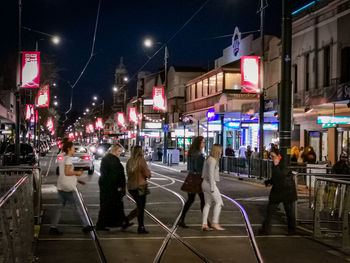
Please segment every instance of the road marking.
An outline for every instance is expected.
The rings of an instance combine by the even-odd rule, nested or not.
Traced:
[[[166,167],[162,165],[157,164],[149,162],[149,164],[148,162],[150,168],[152,167],[150,166],[155,166],[160,167],[164,169],[170,170],[181,173],[181,170],[175,169],[170,167]]]
[[[262,196],[258,197],[254,197],[242,198],[237,198],[234,200],[239,201],[248,201],[250,202],[261,201],[265,202],[269,200],[267,199],[270,197],[266,196]]]
[[[41,188],[42,195],[43,194],[57,193],[58,191],[57,192],[57,187],[55,185],[51,184],[43,184]],[[43,205],[45,205],[44,203]]]

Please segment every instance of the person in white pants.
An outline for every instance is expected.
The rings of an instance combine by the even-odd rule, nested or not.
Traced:
[[[210,152],[209,156],[204,163],[202,174],[203,181],[202,184],[202,188],[204,195],[205,201],[205,205],[203,209],[202,222],[202,231],[208,231],[213,230],[208,227],[207,221],[210,208],[213,200],[215,204],[213,211],[213,217],[211,227],[217,230],[226,230],[220,226],[219,221],[220,214],[223,203],[220,192],[216,184],[220,179],[219,174],[219,161],[222,154],[222,146],[218,144],[214,144]]]

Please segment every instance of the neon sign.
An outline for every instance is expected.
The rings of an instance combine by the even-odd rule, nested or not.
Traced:
[[[336,116],[318,116],[317,119],[317,123],[320,124],[350,124],[350,117]]]
[[[208,110],[206,114],[206,116],[208,121],[212,121],[215,120],[216,114],[215,115],[215,110],[216,109],[212,108]]]

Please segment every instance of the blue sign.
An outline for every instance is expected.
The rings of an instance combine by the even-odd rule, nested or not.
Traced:
[[[318,124],[350,124],[350,117],[334,116],[318,116],[317,121]]]
[[[164,124],[163,127],[163,132],[169,132],[169,125],[168,124]]]
[[[240,127],[240,122],[237,122],[232,121],[224,123],[224,126],[230,128],[235,129],[239,129]]]
[[[218,115],[216,114],[215,113],[215,108],[212,108],[208,110],[206,114],[206,115],[208,122],[213,121],[218,119]]]

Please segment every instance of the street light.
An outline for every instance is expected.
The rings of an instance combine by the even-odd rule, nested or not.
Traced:
[[[85,108],[87,109],[84,111],[89,112],[90,111],[89,108]]]
[[[92,106],[95,106],[96,105],[94,101],[92,104]]]
[[[53,43],[57,45],[58,44],[60,43],[60,38],[57,36],[53,36],[51,39]]]
[[[117,92],[118,91],[117,87],[114,86],[113,89],[114,92]]]
[[[98,97],[97,96],[93,96],[93,100],[96,101],[98,100]]]
[[[143,43],[145,47],[149,48],[153,46],[153,42],[152,39],[148,38],[147,37],[144,41],[144,43]]]
[[[58,106],[58,102],[56,101],[53,102],[54,106]]]
[[[128,77],[124,77],[123,81],[124,80],[126,82],[129,80]]]

